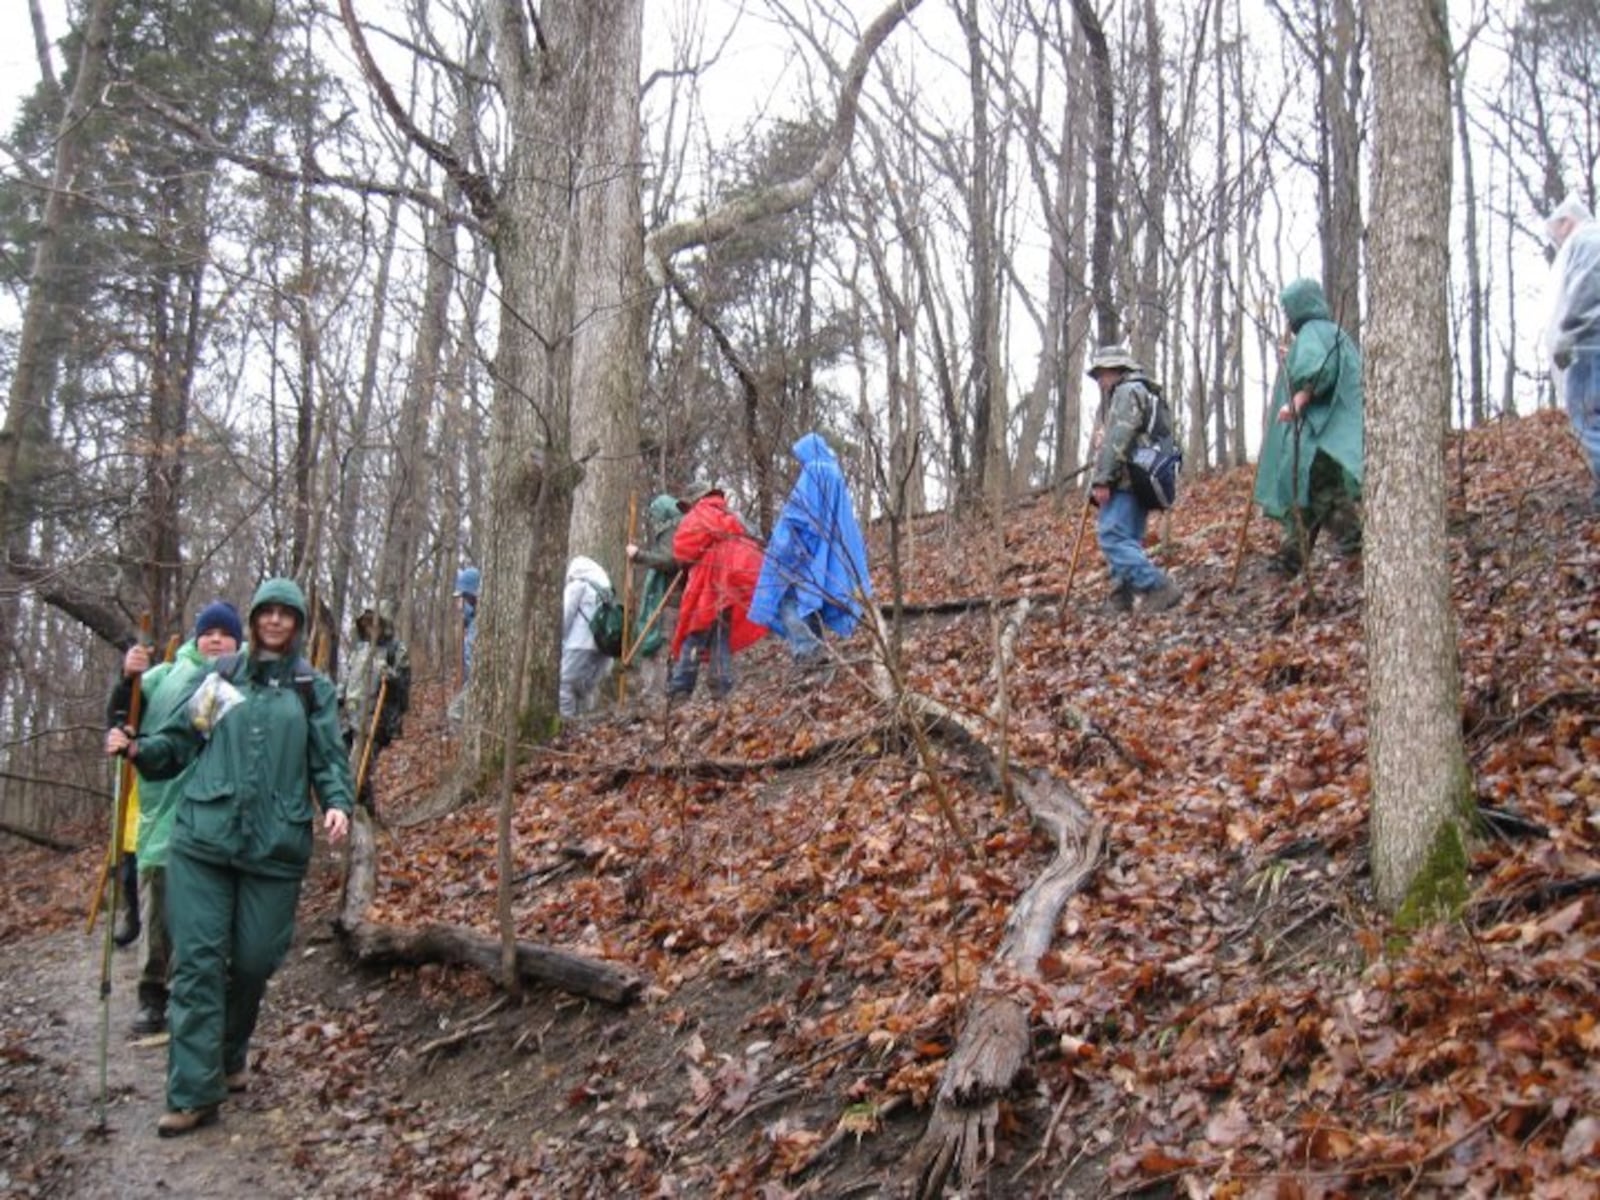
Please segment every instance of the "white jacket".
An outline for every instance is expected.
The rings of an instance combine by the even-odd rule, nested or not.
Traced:
[[[600,565],[590,558],[579,555],[570,561],[566,576],[564,599],[562,651],[578,650],[597,651],[590,627],[590,620],[598,608],[599,596],[597,589],[610,589],[609,576]]]

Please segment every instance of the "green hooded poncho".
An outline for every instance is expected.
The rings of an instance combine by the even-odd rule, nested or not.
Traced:
[[[1354,341],[1333,321],[1320,283],[1303,278],[1285,286],[1280,297],[1294,337],[1275,384],[1254,497],[1269,517],[1282,520],[1295,508],[1309,505],[1311,465],[1319,451],[1342,466],[1353,494],[1358,495],[1364,472],[1362,360]],[[1312,396],[1299,420],[1298,479],[1296,479],[1295,422],[1278,422],[1277,413],[1302,389]]]

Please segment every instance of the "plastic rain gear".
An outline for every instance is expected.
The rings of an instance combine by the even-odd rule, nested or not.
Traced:
[[[295,679],[306,669],[298,654],[306,625],[304,596],[293,581],[273,578],[258,589],[250,613],[269,603],[284,604],[300,614],[296,638],[282,658],[256,652],[231,657],[230,683],[242,699],[200,734],[190,704],[197,693],[221,680],[220,671],[194,672],[193,683],[174,690],[173,707],[154,732],[139,739],[135,763],[150,778],[172,778],[190,764],[174,819],[166,877],[174,964],[169,1005],[168,1109],[191,1110],[217,1104],[227,1096],[225,1077],[244,1068],[266,984],[290,947],[300,887],[314,844],[312,786],[323,808],[351,811],[353,782],[338,730],[337,700],[333,684],[318,673],[310,676],[310,712]]]
[[[720,613],[730,612],[729,649],[736,653],[764,637],[769,629],[748,619],[748,609],[762,566],[762,552],[737,516],[728,510],[724,495],[714,492],[697,502],[683,519],[673,539],[673,557],[690,569],[671,648],[676,659],[688,635],[711,629]]]
[[[1280,297],[1294,337],[1276,380],[1254,497],[1268,515],[1282,521],[1296,508],[1310,505],[1312,462],[1321,452],[1343,468],[1351,494],[1357,496],[1364,474],[1362,358],[1352,339],[1333,321],[1321,284],[1304,278],[1286,285]],[[1311,396],[1298,421],[1277,421],[1277,414],[1303,389]],[[1295,449],[1295,425],[1299,426],[1299,446]]]
[[[792,452],[802,469],[775,523],[749,611],[749,620],[778,632],[786,631],[780,612],[786,595],[794,597],[794,615],[803,620],[817,613],[824,625],[843,638],[851,635],[860,619],[861,607],[857,594],[870,598],[872,592],[865,544],[837,458],[819,433],[807,433],[794,444]]]
[[[613,660],[597,648],[590,623],[598,608],[602,591],[610,591],[609,575],[593,559],[579,555],[571,560],[567,570],[563,601],[562,646],[559,709],[562,717],[575,717],[592,707],[597,689],[610,671]]]

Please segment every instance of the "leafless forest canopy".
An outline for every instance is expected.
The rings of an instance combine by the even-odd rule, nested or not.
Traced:
[[[892,520],[936,508],[973,511],[1076,476],[1096,414],[1082,366],[1094,343],[1126,340],[1176,402],[1191,473],[1248,460],[1276,359],[1278,289],[1300,274],[1321,278],[1343,324],[1360,338],[1367,300],[1374,106],[1371,6],[1354,0],[856,0],[545,0],[75,0],[61,9],[30,0],[37,66],[0,148],[0,368],[9,396],[0,448],[0,519],[6,551],[0,622],[1,817],[44,830],[94,809],[106,776],[92,749],[117,648],[148,613],[159,646],[215,595],[243,604],[262,577],[293,574],[314,598],[316,633],[333,636],[378,594],[392,598],[422,674],[454,679],[459,631],[450,593],[458,565],[485,566],[484,679],[474,681],[468,729],[492,729],[528,695],[553,695],[554,610],[567,554],[585,552],[619,573],[630,500],[715,477],[756,525],[783,500],[794,439],[820,429],[842,454],[863,509]],[[1540,216],[1569,194],[1594,204],[1600,169],[1600,19],[1591,0],[1455,4],[1449,14],[1453,115],[1449,254],[1450,422],[1469,427],[1548,402],[1539,333],[1545,251]]]

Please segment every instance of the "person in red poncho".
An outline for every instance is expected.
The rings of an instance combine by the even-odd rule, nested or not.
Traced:
[[[769,630],[748,620],[747,612],[764,559],[758,542],[749,535],[739,518],[728,509],[723,491],[714,485],[698,484],[683,497],[692,504],[673,537],[673,558],[687,568],[688,574],[671,649],[675,661],[668,685],[668,697],[689,697],[694,691],[703,654],[709,660],[712,692],[720,700],[733,689],[731,655],[761,639]]]

